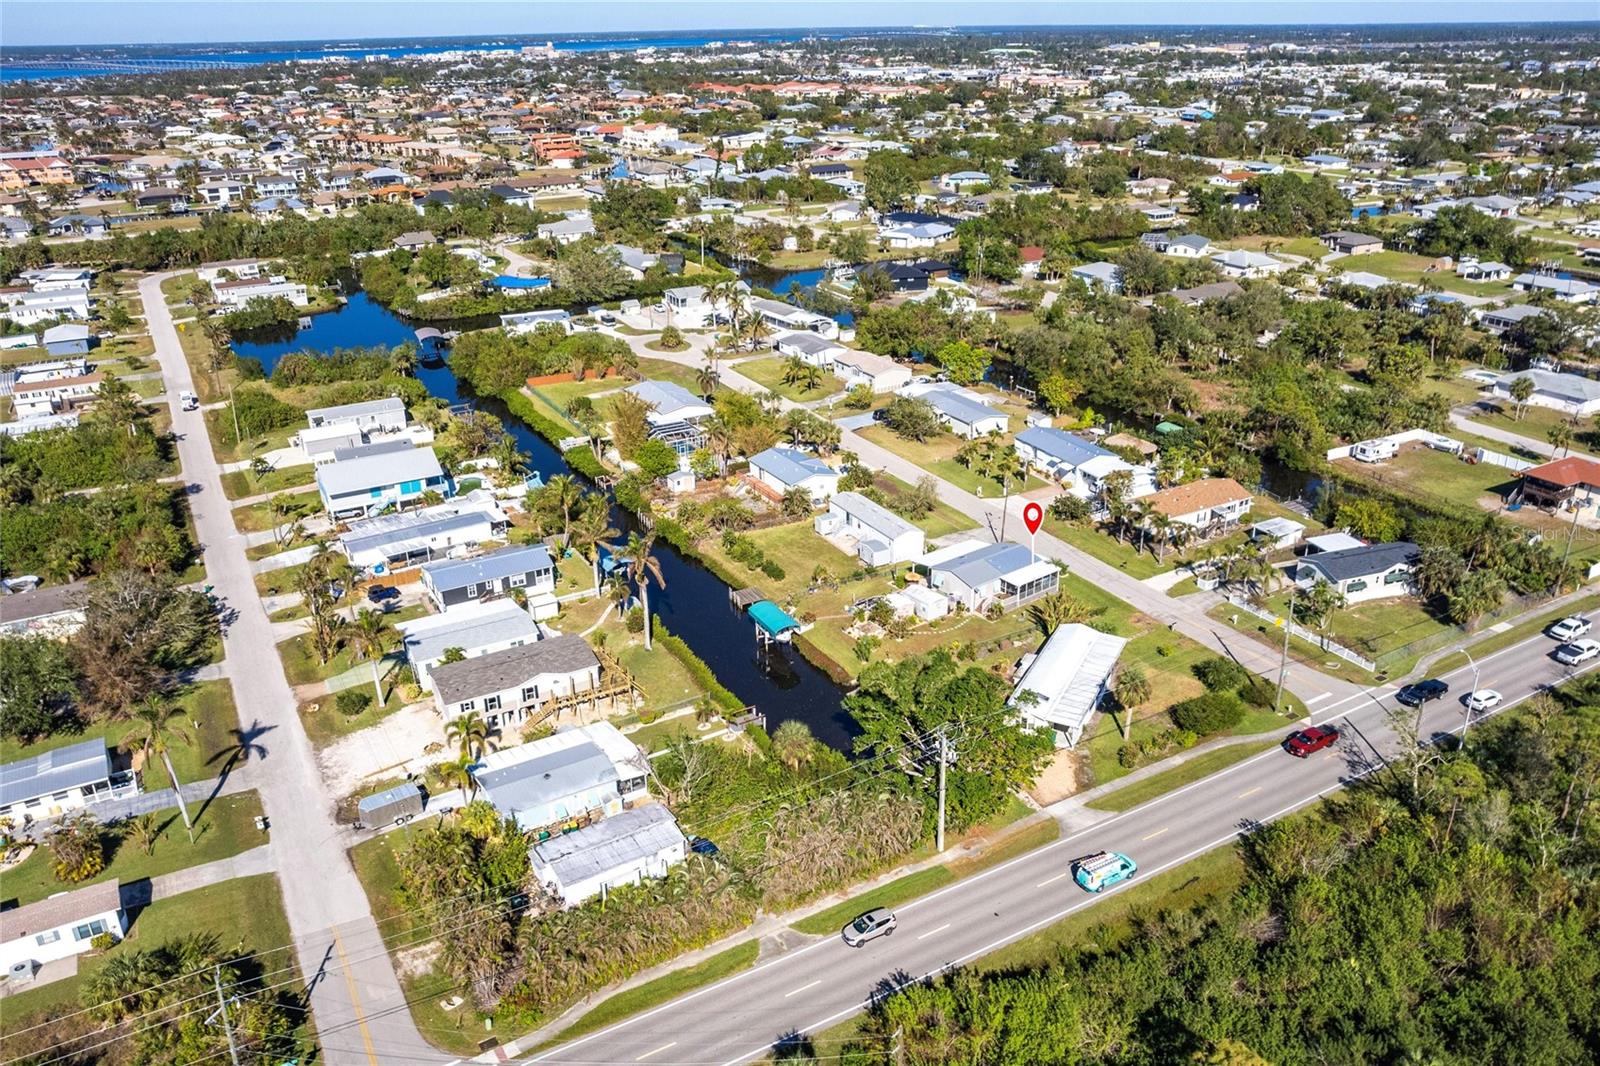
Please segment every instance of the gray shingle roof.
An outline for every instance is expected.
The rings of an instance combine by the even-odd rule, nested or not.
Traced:
[[[421,568],[435,588],[442,590],[502,579],[516,574],[553,569],[553,564],[547,549],[542,544],[506,547],[474,559],[428,563]]]
[[[1417,544],[1409,542],[1391,542],[1320,553],[1306,557],[1301,563],[1321,571],[1331,581],[1337,583],[1356,578],[1366,577],[1385,572],[1398,564],[1415,564],[1420,554]]]
[[[598,657],[580,636],[566,633],[533,643],[434,667],[432,674],[439,697],[447,705],[516,688],[541,674],[574,674],[598,666]]]
[[[105,913],[122,909],[119,883],[114,879],[69,892],[64,892],[22,907],[0,912],[0,941],[11,942]]]

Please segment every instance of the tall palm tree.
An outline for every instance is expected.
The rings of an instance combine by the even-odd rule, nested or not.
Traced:
[[[180,811],[190,842],[194,841],[193,823],[177,777],[170,759],[170,748],[172,743],[192,744],[192,739],[177,721],[184,711],[158,694],[151,694],[133,712],[142,752],[147,760],[152,754],[160,757],[177,798]]]
[[[571,536],[573,546],[581,556],[590,561],[593,570],[595,594],[599,595],[600,583],[599,550],[601,546],[620,534],[619,530],[611,526],[609,508],[603,496],[594,495],[587,498],[585,505],[579,512],[573,526]]]
[[[463,758],[476,759],[486,746],[490,733],[490,727],[479,712],[471,711],[461,715],[446,724],[445,730],[447,741],[458,744],[460,753]]]
[[[437,766],[437,772],[446,786],[461,788],[466,794],[469,803],[474,798],[477,790],[477,781],[472,772],[476,761],[470,756],[464,754],[455,759]]]
[[[703,398],[708,399],[713,395],[720,382],[720,375],[716,367],[716,359],[714,355],[708,355],[707,361],[697,372],[696,382]]]
[[[649,583],[653,579],[658,588],[664,588],[664,578],[660,562],[652,554],[655,537],[653,533],[642,537],[636,531],[630,535],[625,545],[611,545],[614,554],[619,554],[627,560],[627,575],[639,592],[644,614],[644,637],[647,651],[653,648],[648,593]]]
[[[562,542],[564,546],[570,541],[574,508],[578,506],[584,494],[583,486],[571,475],[561,474],[550,477],[541,493],[540,500],[561,515],[562,524]]]
[[[357,651],[370,661],[376,704],[380,708],[384,703],[378,668],[378,664],[386,653],[390,634],[389,622],[382,613],[368,609],[361,609],[355,619],[347,628],[347,636]]]

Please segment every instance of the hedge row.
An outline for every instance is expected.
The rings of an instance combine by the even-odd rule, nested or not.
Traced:
[[[511,413],[546,440],[559,447],[562,440],[574,435],[552,419],[540,412],[531,399],[518,390],[509,390],[498,396]],[[597,478],[609,472],[587,446],[575,446],[562,451],[562,458],[573,471],[591,478]]]
[[[668,650],[689,672],[694,679],[707,693],[712,702],[724,710],[736,713],[742,711],[747,705],[719,681],[708,665],[680,638],[668,632],[658,617],[653,622],[653,633],[656,641]]]

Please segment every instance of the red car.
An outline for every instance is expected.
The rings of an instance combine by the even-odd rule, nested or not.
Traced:
[[[1340,736],[1339,730],[1330,725],[1311,727],[1291,733],[1284,743],[1284,747],[1291,755],[1301,758],[1307,757],[1311,754],[1335,744]]]

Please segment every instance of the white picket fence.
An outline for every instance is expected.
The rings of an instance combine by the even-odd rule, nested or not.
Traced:
[[[1316,646],[1321,650],[1352,663],[1369,672],[1376,672],[1377,663],[1354,651],[1304,627],[1233,594],[1224,597],[1229,604],[1274,625],[1288,625],[1291,635]]]

